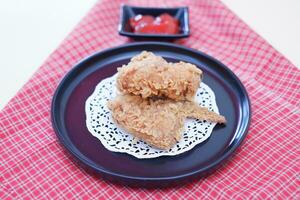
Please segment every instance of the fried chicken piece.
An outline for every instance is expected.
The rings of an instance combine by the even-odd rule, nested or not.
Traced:
[[[124,94],[140,95],[144,98],[156,96],[163,97],[167,97],[174,100],[187,100],[192,101],[199,86],[202,76],[202,71],[193,64],[183,62],[175,63],[169,63],[161,57],[157,56],[150,52],[145,51],[132,58],[130,62],[118,69],[117,88]]]
[[[113,119],[122,127],[134,136],[155,147],[166,150],[172,147],[175,143],[181,139],[181,132],[183,131],[185,118],[188,117],[220,123],[225,123],[226,121],[224,117],[208,110],[207,108],[201,107],[195,102],[184,101],[162,100],[143,99],[139,96],[125,95],[118,95],[115,99],[108,102],[108,108],[111,110]]]

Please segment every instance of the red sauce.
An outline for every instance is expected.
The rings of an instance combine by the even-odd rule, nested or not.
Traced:
[[[177,19],[166,13],[165,13],[155,18],[153,16],[147,15],[137,15],[129,20],[130,25],[135,33],[139,33],[158,34],[175,34],[179,33],[179,22]]]

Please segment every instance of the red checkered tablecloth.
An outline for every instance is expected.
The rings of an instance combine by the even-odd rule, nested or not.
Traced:
[[[146,1],[122,0],[112,1],[104,0],[98,2],[88,14],[55,51],[0,113],[0,199],[73,199],[162,199],[212,199],[216,198],[227,199],[243,199],[247,198],[262,199],[270,198],[283,199],[300,199],[300,71],[244,23],[219,1],[215,0]],[[97,51],[129,42],[130,40],[117,34],[117,27],[121,2],[133,5],[166,6],[189,6],[191,33],[189,38],[177,41],[177,43],[200,50],[218,59],[228,66],[239,76],[249,93],[253,110],[252,123],[244,144],[240,147],[232,159],[221,166],[215,173],[208,177],[180,187],[151,190],[114,185],[85,172],[82,168],[78,166],[59,144],[52,127],[50,119],[50,105],[53,93],[61,79],[74,64],[83,58]]]

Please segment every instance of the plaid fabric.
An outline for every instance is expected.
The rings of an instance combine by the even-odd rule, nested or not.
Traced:
[[[27,83],[0,113],[0,187],[0,199],[53,199],[105,199],[109,198],[116,199],[209,199],[213,198],[230,199],[245,199],[249,198],[260,199],[272,198],[281,199],[300,199],[300,162],[300,151],[300,71],[262,39],[220,2],[216,0],[147,1],[113,1],[103,0],[98,3],[46,61]],[[58,143],[50,122],[50,103],[54,92],[61,79],[74,64],[83,58],[97,51],[131,41],[127,38],[119,36],[116,30],[118,22],[121,2],[133,5],[162,6],[178,6],[185,5],[189,6],[190,16],[191,34],[189,38],[177,41],[177,43],[197,49],[213,56],[231,68],[240,78],[248,90],[251,99],[253,112],[252,124],[244,144],[238,150],[231,160],[222,166],[212,175],[199,181],[176,188],[151,190],[132,188],[119,186],[108,183],[87,173],[73,162],[70,157]]]

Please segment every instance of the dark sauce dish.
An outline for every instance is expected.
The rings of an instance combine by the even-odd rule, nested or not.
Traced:
[[[164,39],[168,40],[177,39],[181,38],[188,37],[190,33],[189,24],[189,20],[188,7],[166,8],[143,7],[136,7],[125,5],[124,4],[121,8],[120,21],[118,28],[119,34],[125,36],[135,39]],[[134,33],[129,23],[130,18],[134,17],[139,14],[144,15],[150,15],[154,17],[156,17],[162,14],[167,13],[173,17],[179,20],[179,33],[177,34],[152,34],[138,33]]]

